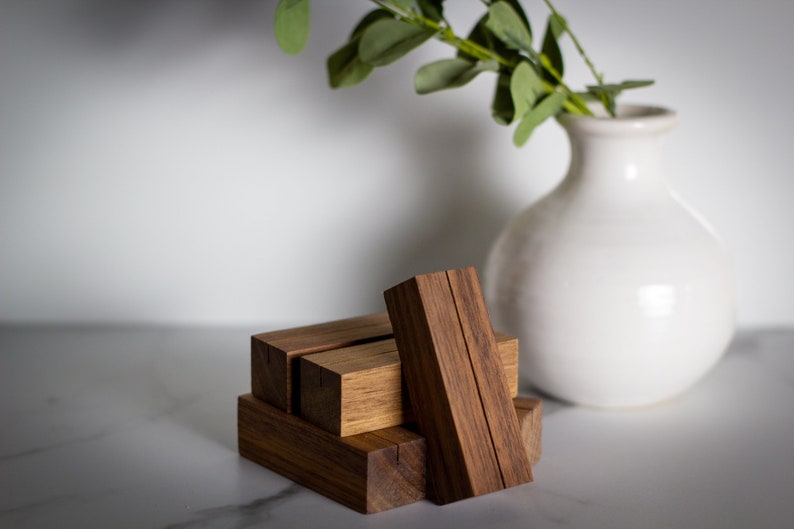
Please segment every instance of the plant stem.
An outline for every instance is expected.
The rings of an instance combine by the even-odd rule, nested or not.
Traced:
[[[560,21],[565,21],[564,24],[565,31],[570,37],[575,47],[594,77],[599,87],[603,89],[604,85],[603,80],[603,74],[598,72],[593,63],[583,48],[579,40],[571,30],[567,22],[559,13],[551,2],[551,0],[543,0],[553,15]],[[614,110],[605,104],[605,107],[608,113],[613,117],[615,117]]]
[[[570,105],[564,105],[566,109],[577,114],[588,115],[593,115],[592,111],[588,108],[586,104],[579,95],[572,91],[566,84],[562,82],[562,78],[560,74],[547,59],[545,55],[541,55],[540,60],[544,69],[552,75],[557,82],[561,90],[566,94],[567,98],[566,103],[570,103]],[[544,80],[543,83],[549,93],[554,90],[554,86]],[[572,110],[571,105],[574,110]]]

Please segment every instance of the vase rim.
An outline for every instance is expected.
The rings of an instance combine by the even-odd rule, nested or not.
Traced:
[[[646,133],[662,133],[674,127],[679,119],[676,112],[666,107],[653,105],[633,104],[620,104],[616,106],[616,117],[609,117],[601,104],[592,104],[588,106],[595,115],[589,116],[562,113],[558,115],[557,120],[566,130],[607,135],[634,135]]]

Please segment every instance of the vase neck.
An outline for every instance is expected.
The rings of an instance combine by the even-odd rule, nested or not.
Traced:
[[[600,189],[606,192],[638,194],[643,193],[653,193],[666,188],[662,171],[662,142],[664,134],[675,125],[676,115],[668,111],[653,108],[642,112],[636,110],[618,118],[568,117],[560,120],[568,135],[571,146],[571,161],[567,180],[569,185],[590,189]],[[647,107],[628,107],[634,109]]]
[[[664,184],[661,168],[661,138],[652,138],[646,137],[638,139],[613,138],[571,137],[571,160],[568,178],[581,180],[589,185],[616,186],[654,187]]]

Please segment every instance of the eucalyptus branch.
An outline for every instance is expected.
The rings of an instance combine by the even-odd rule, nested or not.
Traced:
[[[574,91],[563,81],[563,63],[558,38],[565,33],[569,35],[576,49],[595,78],[597,85],[587,86],[587,94],[598,98],[611,116],[615,115],[615,98],[621,91],[650,85],[652,81],[631,80],[616,84],[606,84],[576,36],[550,0],[543,0],[551,13],[541,49],[534,46],[529,22],[518,0],[480,0],[487,10],[466,38],[457,35],[446,17],[440,0],[370,0],[377,8],[363,17],[356,26],[347,42],[327,57],[328,83],[334,88],[354,86],[365,80],[374,69],[391,64],[431,39],[443,42],[458,50],[458,55],[422,66],[413,78],[416,93],[424,94],[464,86],[483,72],[497,72],[498,76],[491,108],[495,122],[506,125],[518,122],[513,138],[516,145],[522,145],[539,124],[560,112],[593,115],[582,94]],[[309,0],[279,0],[275,14],[275,36],[281,49],[290,54],[299,54],[308,41],[310,27]]]
[[[513,71],[516,65],[516,61],[510,61],[499,54],[472,41],[456,35],[449,25],[442,25],[430,19],[412,11],[407,11],[385,0],[371,0],[375,4],[406,22],[421,28],[437,32],[435,38],[454,47],[463,52],[482,61],[494,60],[509,71]],[[544,82],[543,86],[546,93],[553,93],[559,88],[567,97],[564,106],[569,112],[586,115],[592,115],[592,111],[587,106],[580,96],[567,85],[560,74],[548,61],[544,61],[540,54],[530,48],[526,52],[533,61],[550,73],[557,83],[556,87],[548,82]]]

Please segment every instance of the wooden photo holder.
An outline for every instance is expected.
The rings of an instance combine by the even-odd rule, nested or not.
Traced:
[[[299,371],[296,359],[303,355],[369,342],[392,337],[392,330],[387,313],[378,313],[369,315],[295,328],[275,331],[253,335],[251,339],[251,385],[253,395],[288,413],[295,413],[299,405]]]
[[[394,338],[304,356],[300,358],[300,415],[308,421],[336,435],[345,436],[403,424],[414,421],[414,416],[404,383],[398,350]],[[510,395],[514,397],[518,391],[518,340],[503,333],[495,333],[500,358],[508,383]]]
[[[531,467],[522,439],[489,317],[475,270],[470,268],[417,276],[386,291],[384,295],[400,357],[408,391],[420,431],[427,440],[428,496],[438,503],[443,504],[532,481]]]
[[[248,394],[238,397],[238,447],[241,455],[325,496],[362,513],[374,513],[414,502],[425,498],[426,478],[426,440],[408,429],[395,427],[347,437],[338,437],[316,427],[296,416],[280,410]]]

